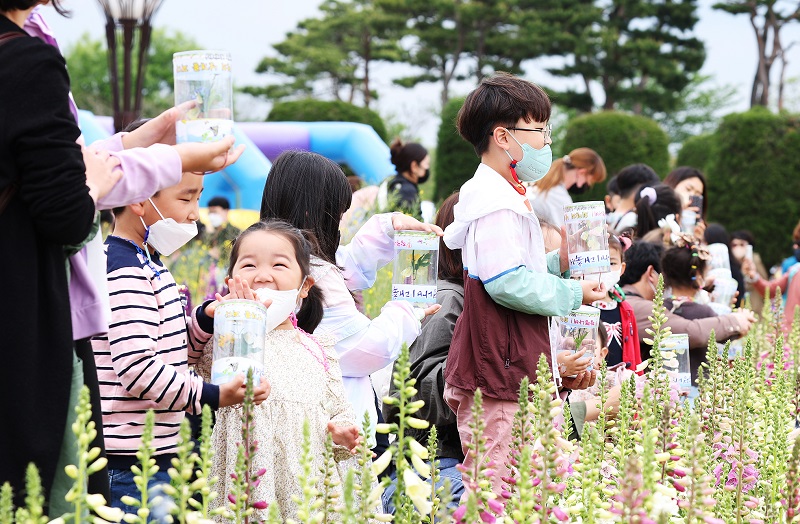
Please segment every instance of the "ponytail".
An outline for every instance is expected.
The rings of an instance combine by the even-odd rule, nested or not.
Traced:
[[[323,316],[323,293],[321,289],[315,285],[308,290],[308,296],[303,299],[301,307],[297,315],[298,326],[308,333],[313,333],[316,328],[321,323]]]

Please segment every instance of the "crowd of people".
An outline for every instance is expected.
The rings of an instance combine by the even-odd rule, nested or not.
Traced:
[[[245,387],[243,374],[220,386],[210,383],[215,311],[229,299],[261,302],[272,318],[264,344],[264,371],[254,389],[255,468],[265,472],[252,497],[278,504],[284,519],[296,513],[304,423],[308,421],[314,460],[320,465],[329,433],[340,475],[357,465],[352,455],[363,438],[377,455],[390,444],[374,425],[397,417],[395,402],[381,403],[371,376],[393,364],[404,345],[410,346],[411,372],[424,407],[418,414],[437,428],[441,477],[449,481],[454,506],[465,493],[460,471],[470,470],[474,398],[480,388],[494,492],[502,492],[521,380],[534,377],[541,354],[561,380],[559,395],[569,403],[576,439],[603,408],[613,417],[623,379],[641,380],[641,363],[651,355],[645,337],[659,280],[664,277],[667,326],[689,337],[693,384],[701,371],[712,331],[719,343],[745,336],[755,321],[759,294],[781,288],[788,308],[800,304],[797,257],[772,281],[755,253],[752,234],[708,223],[707,181],[699,170],[680,166],[662,180],[645,162],[626,167],[608,179],[606,200],[610,270],[595,278],[570,278],[563,209],[572,196],[608,178],[603,158],[590,148],[579,148],[552,162],[549,97],[535,84],[502,72],[486,78],[467,97],[456,122],[457,132],[475,148],[477,169],[471,179],[442,203],[432,225],[400,211],[367,215],[349,242],[342,243],[343,217],[362,205],[340,166],[318,154],[296,151],[282,153],[266,176],[258,222],[241,232],[228,222],[229,201],[217,197],[208,202],[210,232],[200,244],[221,273],[218,285],[199,275],[189,305],[177,281],[195,266],[178,251],[197,238],[204,175],[236,162],[242,151],[231,138],[208,144],[175,144],[176,108],[90,147],[82,143],[63,58],[34,0],[0,0],[0,105],[6,125],[0,141],[0,227],[13,256],[0,257],[12,298],[0,306],[8,361],[2,371],[4,429],[0,433],[0,482],[10,482],[18,505],[24,498],[25,469],[30,462],[39,467],[51,517],[63,514],[71,482],[63,467],[74,462],[78,442],[70,429],[80,388],[89,387],[99,446],[109,465],[91,476],[86,487],[116,507],[135,512],[126,502],[139,493],[130,467],[136,463],[147,410],[154,410],[153,456],[160,467],[151,484],[165,482],[184,416],[197,416],[206,404],[216,411],[214,471],[226,493],[235,465]],[[402,300],[390,300],[373,319],[360,312],[356,293],[374,286],[379,269],[394,259],[394,233],[407,229],[440,235],[437,304],[422,309]],[[600,341],[592,349],[551,355],[550,318],[565,316],[585,304],[601,309]],[[417,186],[429,176],[430,156],[422,145],[394,143],[391,157],[398,171],[385,187],[405,206],[417,202]],[[613,373],[606,405],[600,406],[596,370],[603,361]],[[714,301],[715,280],[734,279],[738,291],[727,304]],[[113,226],[104,242],[99,230],[100,211],[113,210]],[[384,509],[390,513],[393,484],[384,494]],[[428,430],[411,430],[420,442]],[[366,414],[373,425],[360,432]],[[793,246],[800,251],[800,225]]]

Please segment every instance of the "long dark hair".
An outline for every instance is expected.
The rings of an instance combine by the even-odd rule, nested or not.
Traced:
[[[689,166],[681,166],[670,172],[664,180],[664,183],[675,189],[678,184],[683,181],[688,179],[695,178],[699,179],[703,186],[702,196],[703,198],[703,208],[701,212],[704,217],[707,215],[708,202],[707,193],[707,182],[705,177],[700,170]]]
[[[654,191],[656,199],[654,203],[641,191],[635,196],[635,210],[637,214],[637,219],[636,234],[637,238],[641,238],[651,231],[659,227],[657,222],[671,214],[675,215],[679,221],[682,207],[680,200],[672,189],[668,186],[664,184],[656,184],[651,186],[647,184],[645,187],[650,188]]]
[[[277,158],[268,175],[263,192],[260,213],[260,220],[276,219],[285,221],[303,231],[311,231],[318,245],[313,254],[331,264],[335,264],[335,256],[340,240],[339,226],[342,215],[350,206],[352,199],[352,192],[348,181],[340,166],[328,159],[315,153],[300,151],[286,151]]]
[[[301,231],[285,221],[275,220],[266,220],[254,224],[238,235],[232,246],[228,273],[228,277],[233,277],[233,270],[239,256],[239,252],[242,241],[250,234],[258,231],[272,233],[281,236],[291,243],[295,252],[295,257],[304,277],[311,276],[311,255],[313,251],[313,243]],[[303,301],[297,316],[298,326],[308,333],[313,333],[323,318],[323,292],[317,286],[313,286],[308,290],[308,295]]]
[[[448,248],[441,237],[439,240],[439,253],[438,278],[447,281],[464,286],[464,268],[460,249],[453,250]],[[442,204],[436,216],[435,224],[441,228],[444,229],[454,221],[454,208],[459,200],[459,193],[455,192],[446,199]]]
[[[0,11],[21,10],[25,10],[35,6],[40,3],[40,0],[0,0]],[[56,11],[56,12],[65,17],[69,17],[72,13],[63,7],[61,0],[50,0],[50,3]]]

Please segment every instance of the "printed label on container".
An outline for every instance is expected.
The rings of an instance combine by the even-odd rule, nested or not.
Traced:
[[[581,203],[564,206],[565,222],[568,224],[577,223],[589,220],[599,219],[604,224],[606,220],[606,216],[604,204],[601,202],[588,202],[586,203]]]
[[[392,300],[404,300],[409,302],[426,303],[435,304],[436,298],[437,286],[405,284],[393,284],[392,289]]]
[[[215,360],[212,364],[211,375],[211,383],[217,385],[222,385],[228,383],[238,374],[242,374],[246,376],[249,369],[253,368],[253,384],[257,385],[260,381],[263,370],[263,366],[253,359],[244,357],[227,357]]]
[[[404,250],[425,250],[438,251],[439,245],[439,239],[437,235],[432,233],[410,234],[397,232],[399,233],[395,233],[394,241],[395,249]]]
[[[189,119],[176,122],[176,138],[179,143],[194,142],[215,142],[233,134],[233,121],[227,119],[204,118],[193,120]]]
[[[608,250],[599,250],[595,251],[590,251],[574,253],[569,253],[569,265],[571,273],[585,274],[590,273],[600,273],[610,271],[610,254]]]

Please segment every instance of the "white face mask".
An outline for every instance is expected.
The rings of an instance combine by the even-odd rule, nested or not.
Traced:
[[[210,224],[214,229],[218,228],[223,224],[224,220],[224,218],[220,215],[216,213],[211,213],[208,215],[208,219]]]
[[[174,219],[170,218],[165,219],[150,198],[149,201],[162,219],[148,227],[141,216],[140,219],[146,230],[144,245],[152,246],[161,255],[168,256],[187,243],[197,235],[197,227],[194,222],[187,224],[179,224]]]
[[[600,281],[605,287],[609,292],[619,281],[621,275],[620,270],[612,270],[612,271],[600,274]]]
[[[267,309],[266,327],[268,332],[273,330],[285,321],[296,310],[300,289],[287,290],[283,291],[266,288],[260,288],[255,291],[257,298],[261,303],[270,298],[273,302]],[[306,280],[304,279],[300,288]]]

